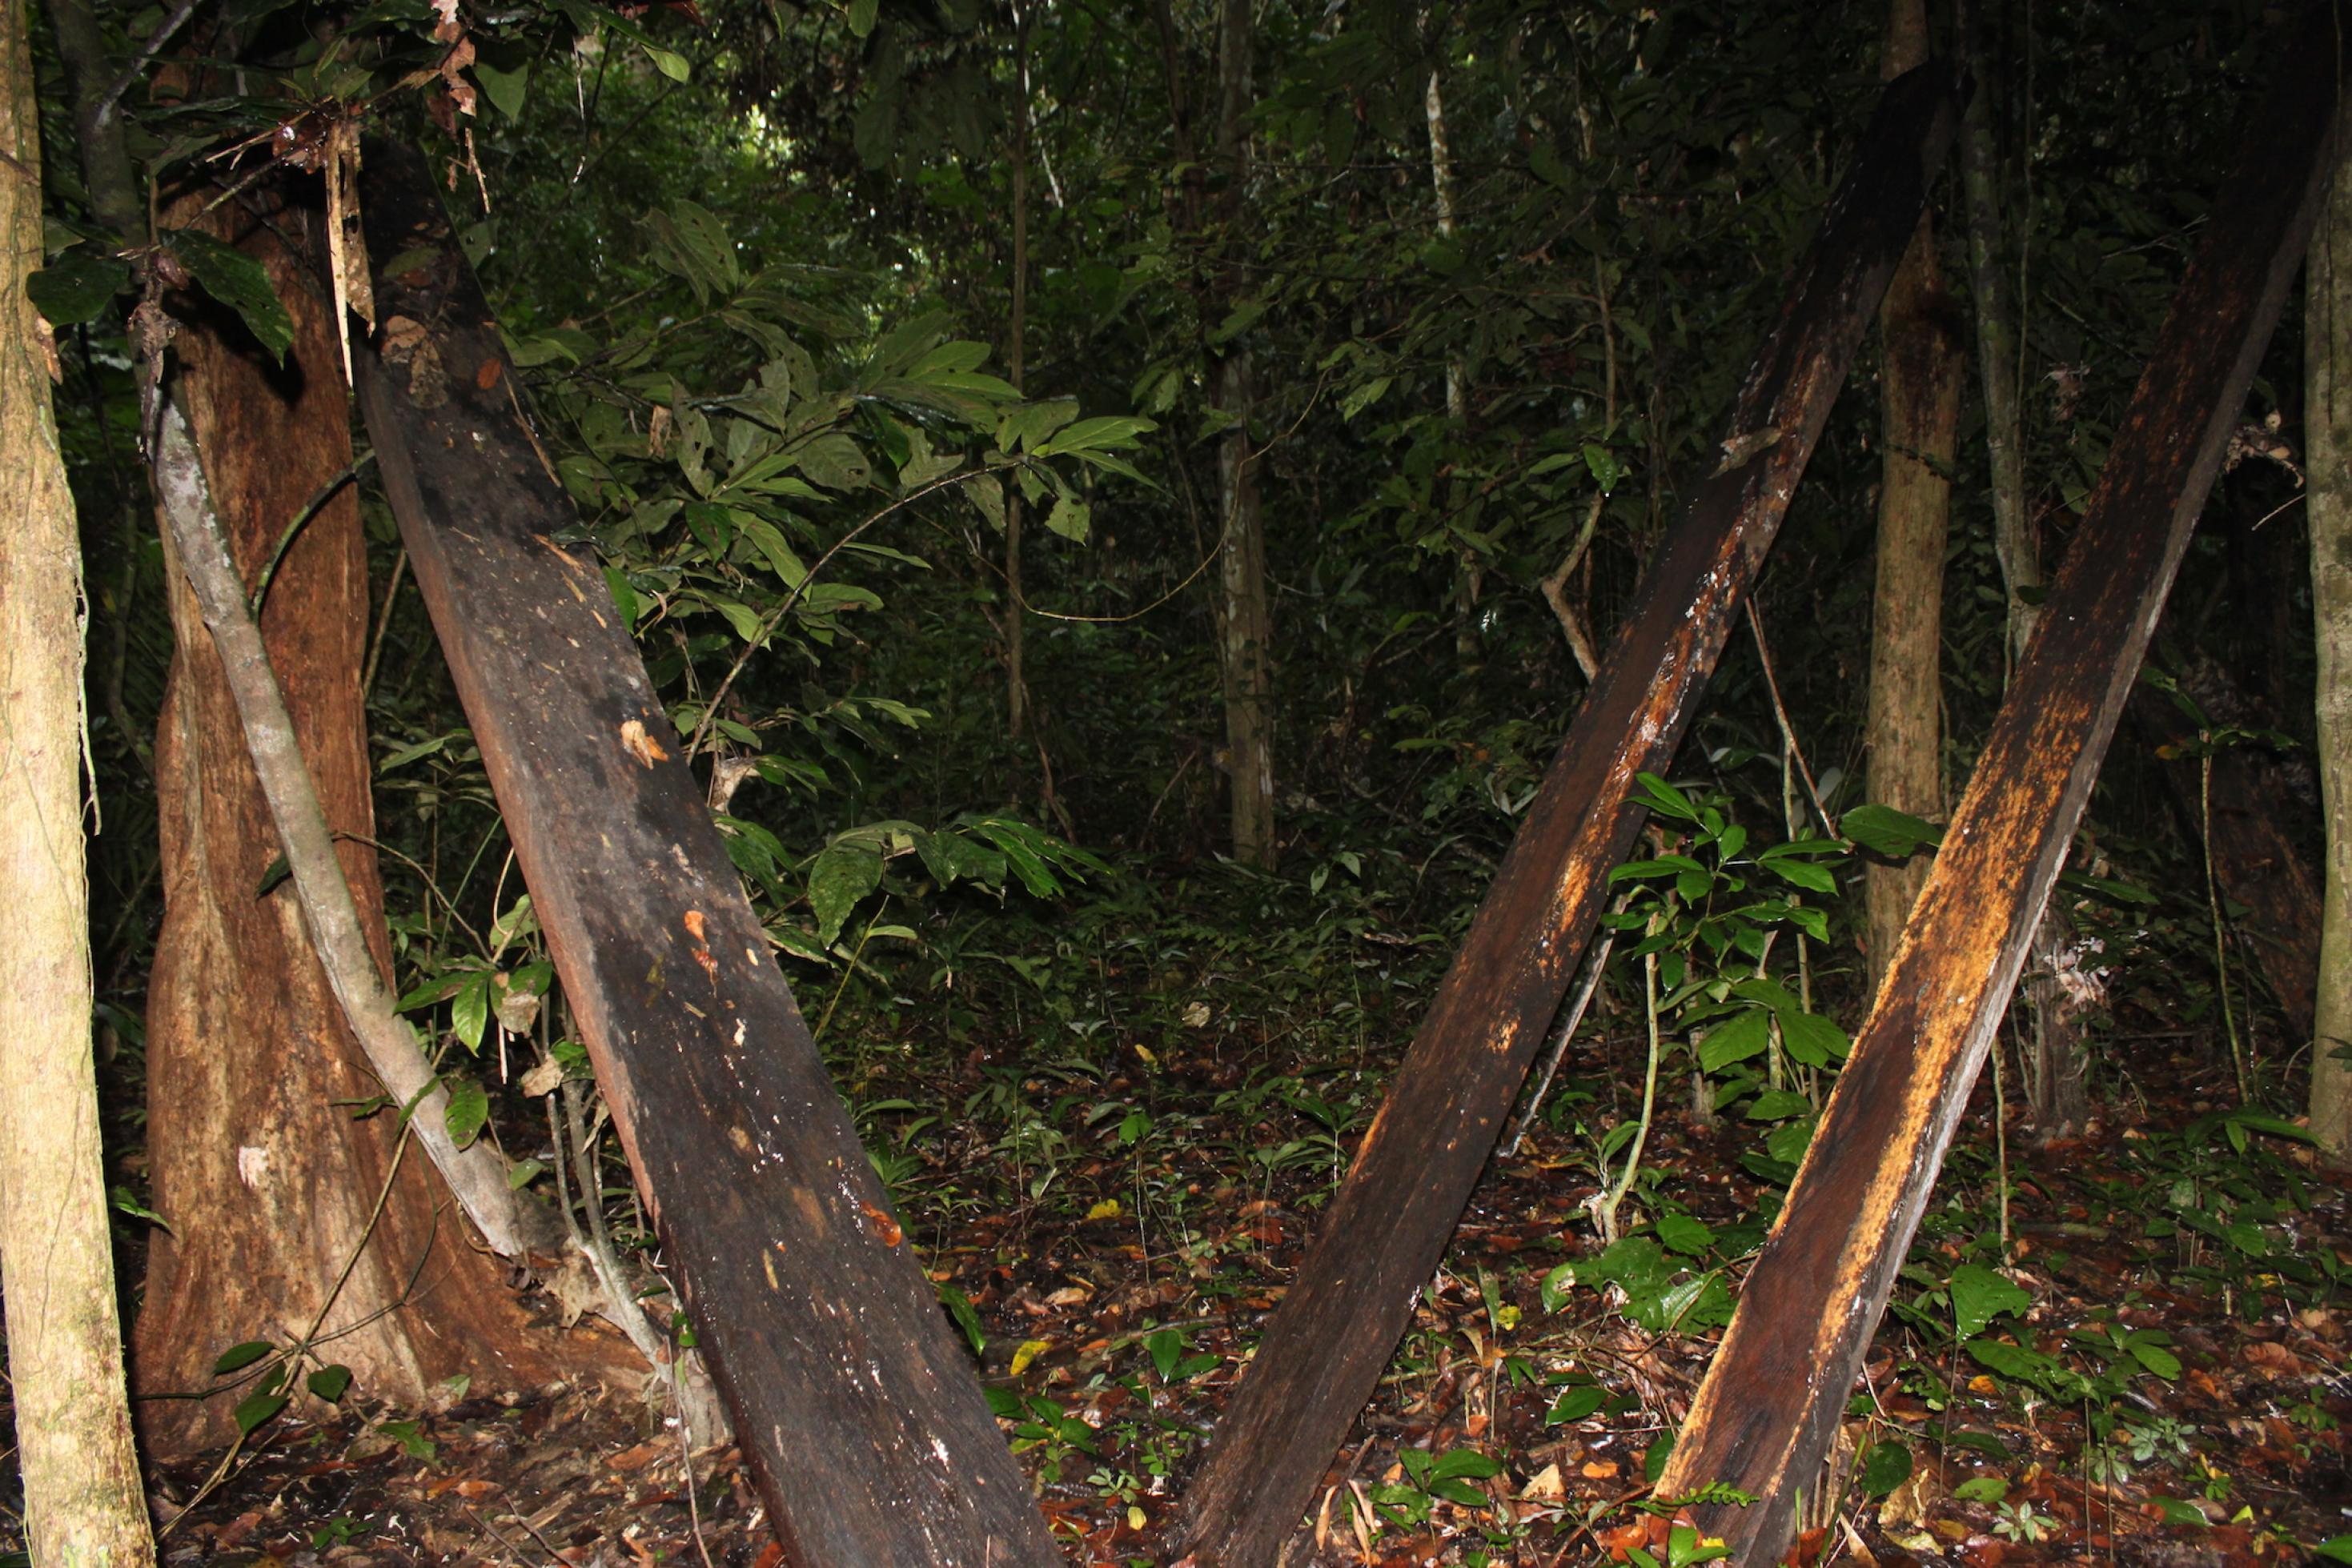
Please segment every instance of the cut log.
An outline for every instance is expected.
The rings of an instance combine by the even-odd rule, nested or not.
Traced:
[[[1624,857],[1645,814],[1628,800],[1637,772],[1667,768],[1924,204],[1926,183],[1953,136],[1959,103],[1949,68],[1935,61],[1892,83],[1741,389],[1714,472],[1702,476],[1649,570],[1636,612],[1617,638],[1362,1144],[1297,1280],[1275,1317],[1189,1497],[1181,1542],[1202,1562],[1252,1568],[1273,1562],[1405,1329],[1415,1295],[1433,1272],[1530,1061],[1574,975],[1605,901],[1607,873]]]
[[[2326,172],[2333,167],[2339,62],[2331,5],[2299,20],[2273,97],[2252,121],[2122,424],[2021,664],[1880,990],[1657,1489],[1667,1499],[1721,1482],[1758,1497],[1753,1507],[1704,1506],[1694,1521],[1733,1546],[1731,1562],[1756,1566],[1780,1561],[1801,1493],[1818,1485],[1824,1456],[2068,845],[2160,609],[2303,251]]]
[[[372,141],[365,152],[364,211],[381,333],[357,363],[357,390],[385,486],[570,1003],[678,1288],[785,1550],[803,1567],[1055,1563],[1060,1557],[829,1079],[592,553],[554,542],[578,517],[528,424],[497,326],[416,152]]]

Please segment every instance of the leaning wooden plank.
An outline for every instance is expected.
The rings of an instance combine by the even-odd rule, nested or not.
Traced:
[[[1717,466],[1701,479],[1654,560],[1634,615],[1617,638],[1391,1086],[1191,1490],[1182,1542],[1202,1561],[1253,1568],[1267,1563],[1306,1511],[1323,1469],[1370,1395],[1453,1230],[1531,1058],[1576,969],[1604,902],[1607,872],[1626,854],[1643,813],[1627,800],[1636,772],[1667,767],[1923,205],[1925,186],[1954,134],[1958,102],[1948,68],[1935,62],[1892,83],[1740,391]]]
[[[1812,1486],[2042,911],[2304,247],[2326,171],[2334,166],[2339,60],[2332,5],[2301,18],[2272,99],[2252,120],[2089,502],[2032,643],[1798,1176],[1658,1486],[1662,1497],[1685,1497],[1717,1481],[1758,1496],[1754,1507],[1697,1510],[1699,1529],[1733,1545],[1732,1562],[1758,1566],[1780,1560],[1801,1491]]]
[[[784,1547],[799,1565],[1042,1563],[1059,1561],[1046,1529],[838,1100],[593,558],[552,541],[578,519],[524,419],[497,327],[417,153],[371,141],[362,191],[381,332],[357,365],[359,396],[384,483],[566,992],[663,1247]]]

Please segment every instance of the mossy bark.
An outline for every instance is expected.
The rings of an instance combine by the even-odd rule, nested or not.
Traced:
[[[9,894],[0,904],[0,991],[11,1007],[7,1048],[0,1052],[0,1274],[27,1544],[35,1563],[133,1568],[154,1561],[128,1411],[105,1195],[91,1040],[92,999],[82,791],[83,615],[79,537],[52,412],[49,329],[26,295],[26,278],[44,256],[38,124],[23,4],[0,5],[0,863]]]

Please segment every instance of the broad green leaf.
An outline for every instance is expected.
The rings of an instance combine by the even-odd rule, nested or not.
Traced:
[[[489,975],[486,972],[477,972],[467,977],[452,998],[452,1031],[470,1052],[479,1052],[489,1011]]]
[[[1623,466],[1607,448],[1597,444],[1587,443],[1582,449],[1587,466],[1604,496],[1612,492],[1625,470]]]
[[[77,248],[59,256],[26,278],[26,290],[41,315],[54,329],[79,325],[96,319],[130,282],[129,267],[123,261]]]
[[[479,1083],[470,1079],[444,1080],[449,1092],[445,1122],[451,1139],[461,1149],[470,1146],[487,1124],[488,1106],[487,1092]]]
[[[999,422],[996,439],[998,446],[1007,453],[1034,449],[1076,418],[1079,406],[1075,399],[1058,399],[1024,404],[1007,412]]]
[[[1173,1328],[1162,1327],[1145,1339],[1145,1347],[1161,1381],[1172,1380],[1183,1358],[1184,1340],[1181,1332]]]
[[[1596,1385],[1570,1385],[1563,1390],[1546,1415],[1546,1424],[1554,1426],[1583,1420],[1601,1408],[1608,1397],[1605,1390]]]
[[[1828,894],[1834,894],[1837,887],[1833,874],[1825,868],[1807,862],[1790,859],[1777,859],[1761,862],[1767,868],[1785,881],[1806,891]]]
[[[512,71],[500,69],[485,56],[478,55],[472,68],[486,95],[509,120],[520,120],[525,100],[530,71],[530,59],[526,55]]]
[[[1766,1092],[1758,1095],[1746,1111],[1746,1119],[1752,1121],[1779,1121],[1810,1113],[1813,1107],[1806,1096],[1792,1091],[1780,1090]]]
[[[1067,496],[1058,496],[1045,522],[1049,530],[1056,535],[1080,544],[1087,542],[1090,527],[1090,509],[1087,504]]]
[[[616,568],[608,565],[604,568],[604,573],[614,608],[621,617],[625,629],[634,631],[639,612],[637,597],[625,575]]]
[[[269,1342],[256,1341],[241,1343],[222,1353],[216,1359],[213,1368],[214,1376],[221,1376],[235,1373],[271,1354],[275,1348]]]
[[[199,231],[184,229],[168,232],[166,241],[204,291],[236,311],[250,331],[281,363],[293,337],[293,326],[261,263]]]
[[[748,606],[732,599],[713,599],[709,602],[727,621],[738,638],[747,643],[756,645],[762,640],[765,631],[761,617]]]
[[[871,464],[849,435],[837,432],[826,432],[803,444],[792,454],[794,464],[811,482],[833,490],[851,490],[864,487],[872,480]]]
[[[965,1292],[951,1285],[940,1285],[938,1290],[942,1305],[962,1333],[975,1356],[983,1354],[985,1343],[984,1329],[977,1312]]]
[[[437,1452],[437,1444],[422,1435],[422,1423],[413,1419],[383,1421],[378,1424],[377,1430],[395,1441],[408,1458],[428,1463],[434,1459]]]
[[[1851,1040],[1836,1023],[1817,1014],[1797,1012],[1780,1016],[1783,1045],[1790,1058],[1807,1066],[1820,1067],[1832,1059],[1843,1061],[1851,1051]]]
[[[859,902],[878,886],[883,870],[883,857],[873,850],[855,843],[835,842],[818,855],[809,876],[808,896],[818,923],[817,941],[827,948],[837,939],[848,916]]]
[[[2178,1378],[2181,1370],[2181,1362],[2167,1346],[2169,1337],[2158,1331],[2145,1331],[2132,1334],[2126,1347],[2133,1359],[2149,1373],[2168,1382]]]
[[[1770,1014],[1763,1009],[1750,1009],[1710,1030],[1699,1045],[1701,1070],[1711,1074],[1763,1052],[1768,1048]]]
[[[748,538],[788,589],[798,589],[807,579],[807,569],[776,526],[763,517],[738,509],[735,514],[735,526],[744,538]]]
[[[1940,844],[1943,829],[1916,817],[1883,805],[1864,804],[1846,812],[1840,821],[1840,831],[1847,838],[1874,852],[1894,859],[1906,859],[1922,845]]]
[[[1964,1347],[1972,1358],[1998,1375],[2032,1385],[2055,1397],[2070,1401],[2086,1396],[2090,1386],[2086,1379],[2042,1352],[1982,1337],[1966,1341]]]
[[[1660,1240],[1672,1251],[1687,1256],[1697,1256],[1704,1253],[1714,1241],[1713,1232],[1706,1225],[1686,1215],[1666,1214],[1658,1218],[1655,1227]]]
[[[1655,775],[1643,772],[1637,774],[1636,782],[1644,799],[1642,802],[1654,811],[1680,821],[1697,821],[1699,815],[1698,810],[1683,792]]]
[[[1865,1495],[1872,1498],[1884,1498],[1910,1478],[1914,1466],[1913,1457],[1907,1446],[1897,1442],[1882,1440],[1870,1444],[1861,1466],[1862,1485]]]
[[[989,524],[1001,533],[1006,528],[1006,504],[1001,477],[992,473],[964,479],[959,487]]]
[[[340,1400],[352,1381],[352,1374],[347,1366],[337,1364],[320,1367],[308,1375],[306,1385],[310,1392],[316,1396],[331,1403]]]
[[[690,78],[690,65],[682,55],[647,42],[640,46],[655,66],[664,76],[676,82],[684,83]]]
[[[275,1390],[274,1385],[268,1385],[247,1396],[235,1406],[233,1415],[242,1435],[249,1436],[285,1408],[290,1398],[289,1395]]]
[[[1772,1159],[1792,1166],[1799,1163],[1810,1143],[1815,1125],[1814,1118],[1807,1117],[1782,1124],[1766,1135],[1763,1141],[1765,1153]]]
[[[1154,421],[1138,416],[1112,415],[1080,420],[1061,430],[1035,449],[1042,455],[1080,453],[1133,446],[1139,434],[1158,429]]]

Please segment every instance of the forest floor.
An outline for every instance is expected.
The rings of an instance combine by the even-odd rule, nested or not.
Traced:
[[[1981,1088],[1849,1410],[1834,1476],[1801,1541],[1801,1560],[1819,1563],[2219,1564],[2340,1560],[2352,1500],[2342,1423],[2352,1420],[2340,1266],[2352,1259],[2346,1193],[2290,1141],[2231,1133],[2229,1065],[2185,1037],[2117,1047],[2141,1055],[2136,1077],[2104,1088],[2098,1119],[2082,1138],[2040,1146],[2011,1135],[2002,1158]],[[1079,1563],[1148,1564],[1265,1314],[1276,1304],[1379,1081],[1362,1066],[1289,1077],[1250,1067],[1202,1029],[1183,1052],[1139,1053],[1107,1072],[1014,1072],[971,1060],[945,1115],[919,1114],[915,1081],[864,1067],[862,1120],[1053,1521]],[[1381,1388],[1318,1488],[1317,1511],[1285,1555],[1288,1564],[1601,1563],[1647,1537],[1648,1467],[1691,1400],[1735,1284],[1777,1199],[1752,1125],[1662,1111],[1649,1145],[1643,1220],[1612,1249],[1593,1234],[1593,1142],[1611,1108],[1562,1088],[1516,1155],[1495,1160]],[[676,1431],[623,1394],[591,1390],[508,1408],[478,1401],[436,1413],[350,1410],[331,1422],[276,1424],[165,1538],[170,1563],[511,1564],[774,1566],[755,1489],[732,1448],[696,1455],[690,1490]],[[1622,1036],[1572,1052],[1560,1084],[1639,1083],[1638,1045]],[[157,1478],[163,1516],[205,1480],[202,1465]]]

